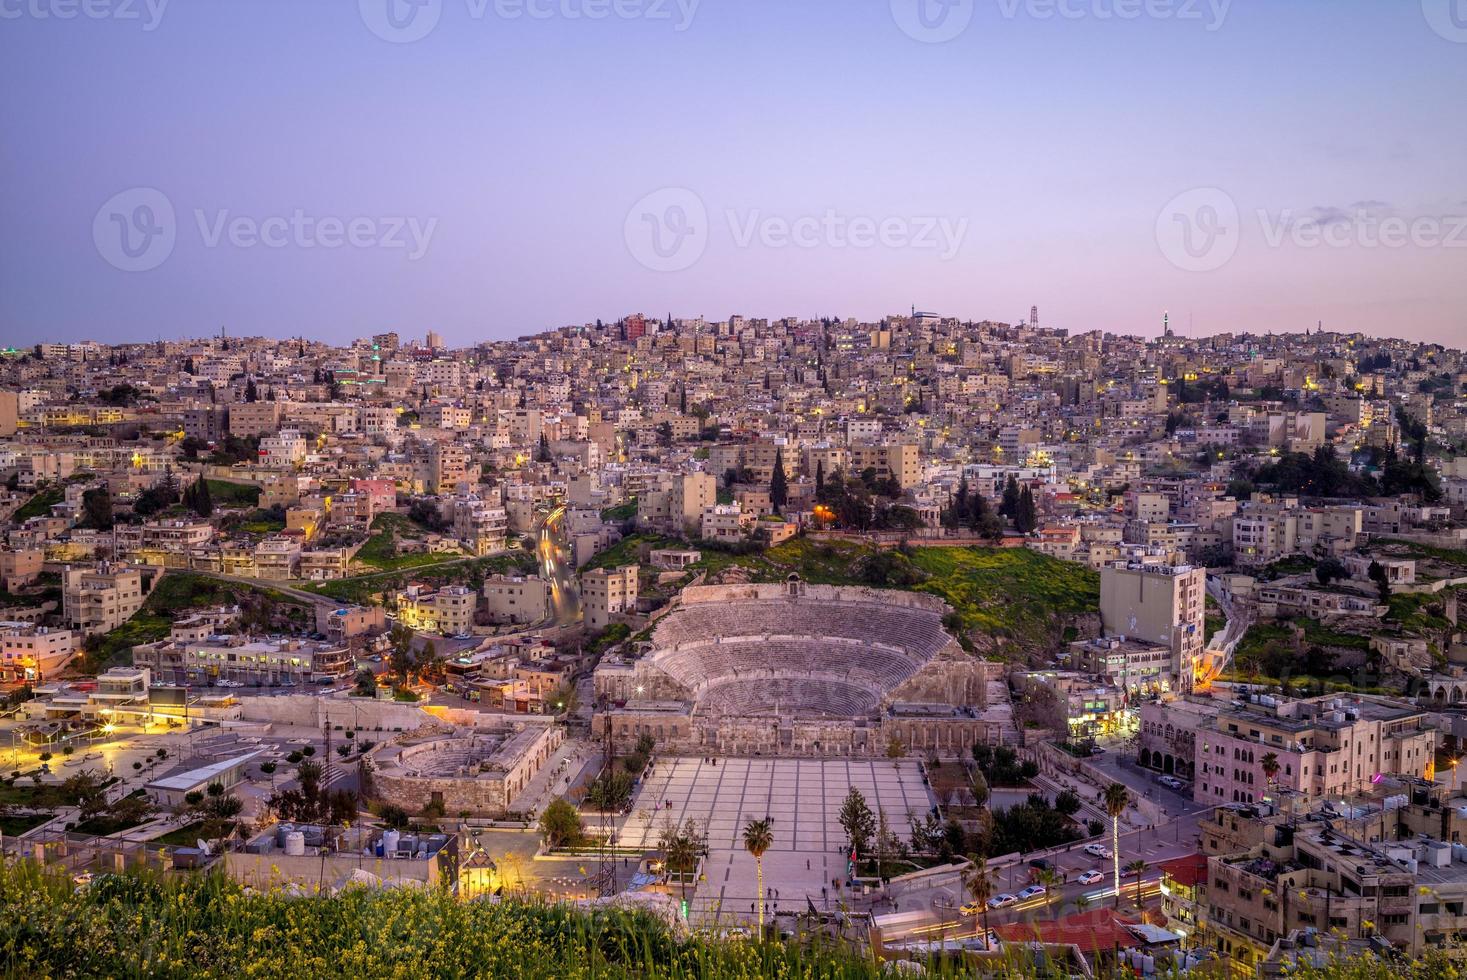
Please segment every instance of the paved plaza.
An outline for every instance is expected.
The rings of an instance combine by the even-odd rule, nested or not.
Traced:
[[[831,908],[840,900],[846,869],[845,835],[839,823],[840,808],[851,786],[861,790],[873,812],[884,811],[894,833],[905,838],[910,815],[924,815],[933,804],[915,760],[869,760],[719,759],[717,763],[693,758],[661,758],[642,785],[621,834],[624,844],[652,848],[669,818],[680,825],[692,818],[708,836],[710,852],[693,901],[694,916],[749,918],[757,890],[755,863],[742,846],[741,831],[748,820],[771,817],[774,843],[764,858],[765,885],[772,912],[805,912],[807,898],[818,908]]]

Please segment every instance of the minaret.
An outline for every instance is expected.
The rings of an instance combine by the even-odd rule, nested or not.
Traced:
[[[1164,311],[1163,324],[1164,328],[1163,335],[1164,338],[1169,338],[1173,336],[1169,324],[1169,311]]]

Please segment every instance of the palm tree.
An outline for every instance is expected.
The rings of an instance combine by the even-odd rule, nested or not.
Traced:
[[[698,857],[698,845],[696,840],[688,833],[673,833],[665,844],[665,857],[669,870],[675,870],[679,875],[681,894],[681,908],[687,909],[686,892],[688,875],[696,868]]]
[[[1261,766],[1268,790],[1271,796],[1274,782],[1281,768],[1277,754],[1273,752],[1268,752],[1261,758]]]
[[[1112,821],[1112,841],[1113,881],[1115,892],[1115,906],[1119,909],[1120,891],[1120,872],[1118,823],[1119,817],[1131,803],[1130,793],[1124,784],[1114,782],[1105,789],[1102,799],[1104,807]]]
[[[1076,896],[1073,902],[1076,914],[1082,914],[1089,909],[1090,899],[1083,893]]]
[[[1138,859],[1131,862],[1127,865],[1127,869],[1135,874],[1136,878],[1136,904],[1138,908],[1141,906],[1141,896],[1142,876],[1149,865],[1143,859]]]
[[[985,948],[987,947],[988,921],[988,900],[992,895],[993,885],[985,857],[974,854],[969,857],[970,865],[963,873],[962,880],[974,903],[980,906],[983,918],[983,925],[985,936]]]
[[[761,940],[764,935],[764,887],[762,871],[762,856],[773,844],[772,818],[766,817],[760,820],[750,820],[745,826],[743,832],[743,840],[745,848],[755,858],[758,896],[758,930]]]

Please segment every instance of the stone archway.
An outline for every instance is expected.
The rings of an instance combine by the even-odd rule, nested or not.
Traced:
[[[1175,761],[1174,756],[1170,754],[1165,754],[1162,768],[1164,773],[1168,775],[1174,774],[1175,768]]]
[[[1142,748],[1140,754],[1139,760],[1141,766],[1149,768],[1152,764],[1152,758],[1150,749]]]

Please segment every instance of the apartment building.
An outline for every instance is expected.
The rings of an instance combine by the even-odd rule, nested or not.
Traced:
[[[488,615],[492,623],[500,624],[530,624],[543,622],[551,615],[553,584],[537,577],[511,576],[492,576],[484,580],[483,589]]]
[[[885,444],[881,445],[853,445],[849,447],[850,470],[853,475],[860,475],[868,469],[874,469],[878,479],[894,479],[903,490],[916,486],[920,482],[921,472],[918,446],[909,444]]]
[[[238,438],[251,437],[263,437],[273,434],[279,429],[281,416],[281,406],[279,402],[271,401],[256,401],[237,404],[230,406],[228,417],[228,433]]]
[[[307,440],[301,431],[293,429],[286,429],[272,435],[268,435],[260,440],[259,457],[259,465],[278,469],[290,468],[304,462],[308,448]]]
[[[1204,626],[1206,570],[1183,564],[1171,564],[1169,556],[1143,557],[1116,561],[1101,569],[1101,615],[1104,634],[1166,647],[1171,653],[1170,673],[1174,684],[1185,690],[1190,688],[1198,661],[1206,645]]]
[[[1171,647],[1117,636],[1110,636],[1071,643],[1068,648],[1070,668],[1083,673],[1104,678],[1107,682],[1134,694],[1167,692],[1173,688],[1173,652]]]
[[[1432,778],[1437,734],[1424,711],[1399,700],[1364,695],[1332,696],[1290,701],[1266,695],[1252,695],[1197,725],[1196,772],[1192,797],[1200,804],[1254,803],[1278,791],[1291,791],[1305,798],[1338,797],[1368,791],[1384,774]],[[1272,754],[1280,768],[1271,783],[1263,771],[1264,757]]]
[[[0,550],[0,590],[13,591],[33,583],[43,571],[44,553],[41,549]]]
[[[285,685],[315,683],[347,677],[353,666],[353,659],[347,647],[337,643],[288,637],[253,638],[240,635],[216,635],[198,639],[174,639],[133,647],[133,666],[149,670],[153,678],[163,683],[214,683],[222,680],[240,684]]]
[[[54,629],[29,623],[4,621],[0,623],[0,682],[35,683],[44,681],[66,664],[77,650],[76,636],[70,629]]]
[[[468,451],[462,447],[451,443],[434,443],[429,447],[426,460],[427,471],[424,483],[428,492],[439,494],[451,493],[462,483],[469,482],[469,469],[470,459]]]
[[[208,520],[178,520],[159,521],[141,525],[118,525],[114,531],[117,557],[146,564],[176,568],[187,568],[189,552],[205,547],[214,537],[215,529]]]
[[[483,556],[504,550],[507,540],[509,521],[506,508],[471,495],[467,497],[455,498],[453,506],[453,533],[465,550],[476,556]]]
[[[394,594],[398,621],[404,625],[417,630],[439,632],[449,637],[471,633],[478,592],[461,586],[447,586],[436,589],[427,589],[415,585]]]
[[[84,635],[108,632],[116,628],[137,612],[145,598],[141,570],[104,562],[93,568],[67,567],[63,570],[63,618]]]
[[[712,475],[701,473],[683,474],[660,474],[638,497],[637,521],[640,526],[667,530],[686,535],[696,535],[699,531],[703,511],[717,503],[717,481]]]
[[[604,629],[611,623],[614,616],[635,612],[639,586],[638,579],[638,565],[627,565],[614,569],[594,569],[581,576],[581,596],[586,626],[591,631]]]

